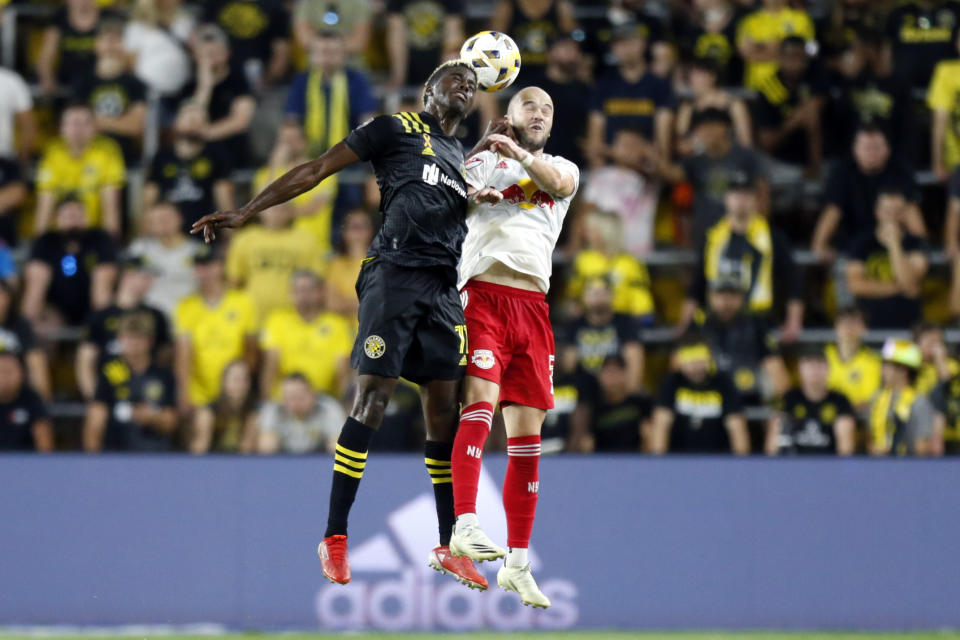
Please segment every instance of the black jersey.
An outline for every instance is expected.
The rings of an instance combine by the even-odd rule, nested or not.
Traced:
[[[411,267],[441,266],[455,270],[460,259],[462,244],[466,234],[467,188],[464,176],[464,153],[458,140],[444,134],[438,121],[428,113],[404,113],[374,118],[351,132],[345,142],[361,159],[372,163],[381,195],[382,226],[372,243],[368,255],[400,266]]]
[[[726,416],[742,413],[742,399],[728,375],[719,372],[710,374],[702,383],[692,383],[680,371],[670,373],[661,386],[656,406],[669,409],[674,415],[670,438],[670,451],[676,453],[730,453],[731,444],[725,423]]]
[[[783,454],[836,454],[836,443],[834,429],[835,420],[843,416],[854,417],[854,409],[845,395],[831,390],[824,398],[817,402],[808,400],[799,388],[793,388],[784,395],[779,407],[781,414],[781,429],[779,439],[779,452]]]

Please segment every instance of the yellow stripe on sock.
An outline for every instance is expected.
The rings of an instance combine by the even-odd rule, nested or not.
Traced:
[[[448,475],[452,473],[452,469],[428,469],[428,473],[432,476],[439,476]]]
[[[335,462],[340,463],[358,471],[362,472],[365,467],[365,462],[357,462],[349,459],[339,454],[335,454]]]
[[[336,451],[345,455],[362,460],[366,460],[368,456],[368,452],[359,452],[351,450],[337,443],[336,447]]]
[[[335,463],[333,468],[335,472],[339,472],[354,478],[361,479],[363,474],[362,471],[356,471]]]
[[[449,467],[452,464],[450,460],[442,460],[430,458],[425,458],[425,463],[429,465],[440,466],[445,466]]]
[[[431,480],[433,484],[452,483],[452,477],[432,477]]]

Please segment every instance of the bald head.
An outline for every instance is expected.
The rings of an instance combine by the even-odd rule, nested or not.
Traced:
[[[528,87],[515,94],[511,99],[508,106],[508,116],[517,136],[521,146],[531,152],[536,152],[543,149],[552,129],[554,110],[553,102],[550,96],[543,90],[537,87]]]

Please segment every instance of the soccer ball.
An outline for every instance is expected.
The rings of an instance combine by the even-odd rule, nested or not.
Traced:
[[[472,36],[465,41],[460,50],[460,59],[470,64],[477,76],[478,85],[483,91],[496,92],[510,86],[520,72],[521,60],[519,50],[514,40],[504,33],[495,31],[482,31]]]

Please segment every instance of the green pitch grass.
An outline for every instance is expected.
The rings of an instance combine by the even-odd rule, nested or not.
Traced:
[[[960,632],[881,633],[781,632],[682,633],[660,632],[535,632],[513,633],[499,633],[424,634],[420,633],[263,634],[253,633],[226,635],[185,636],[177,635],[148,636],[145,640],[256,640],[482,640],[960,640]],[[84,635],[80,636],[55,637],[39,636],[46,640],[90,640],[95,636]],[[22,640],[23,636],[0,635],[0,640]],[[109,640],[120,638],[138,638],[138,636],[110,636]]]

